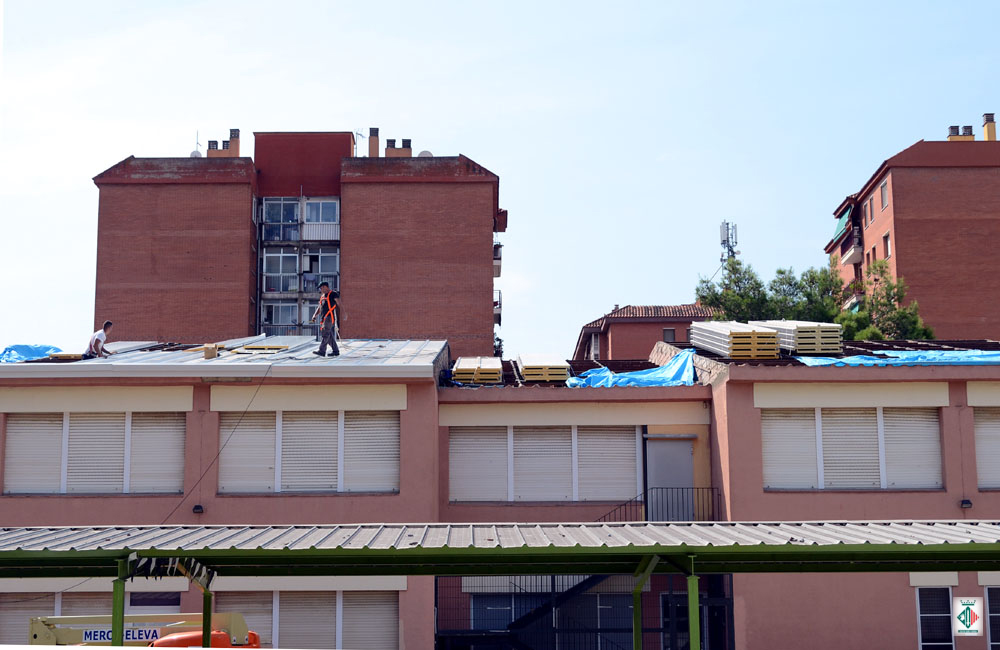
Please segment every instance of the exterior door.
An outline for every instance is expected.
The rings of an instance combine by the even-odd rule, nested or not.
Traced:
[[[648,437],[646,441],[647,512],[645,517],[650,521],[689,521],[694,519],[695,511],[693,484],[693,439],[662,438]]]

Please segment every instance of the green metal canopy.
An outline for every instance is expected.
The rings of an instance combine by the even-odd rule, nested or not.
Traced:
[[[840,217],[836,225],[835,232],[831,241],[836,241],[848,228],[850,224],[850,216],[853,208],[849,206]]]

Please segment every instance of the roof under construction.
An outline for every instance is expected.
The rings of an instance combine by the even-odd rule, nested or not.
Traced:
[[[376,377],[409,378],[435,378],[448,362],[447,342],[424,340],[344,340],[340,342],[340,356],[323,358],[313,354],[318,344],[313,336],[260,336],[219,342],[217,357],[206,358],[204,345],[145,342],[124,342],[108,344],[108,349],[116,353],[107,358],[54,363],[48,359],[0,365],[0,378],[55,377],[295,377],[353,378]]]
[[[660,557],[656,572],[673,573],[694,570],[701,573],[846,571],[984,570],[1000,568],[1000,521],[957,520],[953,521],[710,522],[635,523],[449,524],[379,524],[264,526],[115,526],[0,529],[0,577],[95,576],[116,575],[118,561],[128,558],[157,557],[193,558],[224,575],[441,575],[579,573],[613,574],[632,573],[644,558]]]

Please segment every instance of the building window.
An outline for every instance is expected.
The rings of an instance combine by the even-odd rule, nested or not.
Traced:
[[[939,420],[937,408],[877,408],[761,409],[764,488],[776,489],[856,489],[860,490],[909,489],[939,489],[943,487]]]
[[[298,256],[295,250],[290,248],[265,248],[263,263],[264,292],[297,292],[299,287],[298,268]]]
[[[888,206],[889,198],[887,183],[887,179],[881,183],[880,188],[881,205],[881,209],[884,210]]]
[[[890,234],[886,233],[882,238],[883,248],[883,254],[885,259],[891,258],[891,251]]]
[[[985,626],[988,632],[988,636],[989,650],[1000,650],[1000,587],[987,587],[986,592],[986,604],[987,620]]]
[[[872,262],[877,261],[877,251],[875,246],[874,245],[871,249],[871,260]]]
[[[865,228],[868,226],[870,217],[869,206],[866,202],[863,206],[863,216],[862,220]]]
[[[263,303],[263,325],[275,325],[292,326],[297,324],[296,314],[297,306],[297,301],[267,301]]]
[[[685,334],[687,342],[691,340],[691,329],[690,327],[686,329],[686,334]]]
[[[318,292],[320,282],[328,282],[332,290],[339,291],[339,247],[328,247],[310,248],[303,250],[302,261],[302,291],[307,292]]]
[[[263,241],[296,241],[300,240],[299,198],[264,198],[262,237]]]
[[[871,265],[871,255],[870,251],[865,253],[865,261],[866,267]]]
[[[1000,455],[1000,408],[993,408],[975,407],[974,412],[974,431],[978,484],[978,488],[1000,488],[1000,463],[996,462]],[[1000,600],[996,605],[1000,608]]]
[[[662,340],[669,343],[675,341],[675,328],[663,328],[662,333]]]
[[[938,650],[946,648],[953,648],[951,613],[951,606],[952,600],[950,587],[919,587],[917,591],[918,623],[918,638],[920,650]]]
[[[873,197],[869,197],[867,205],[868,205],[869,224],[873,222],[875,217],[874,216]]]
[[[339,200],[306,200],[305,223],[339,223]]]
[[[640,491],[637,458],[641,453],[641,433],[633,426],[562,426],[550,427],[493,426],[489,427],[451,427],[449,441],[449,492],[451,501],[622,501],[633,498]]]
[[[219,493],[318,492],[399,492],[399,411],[300,412],[279,411],[246,413],[228,412],[220,414]]]
[[[186,430],[185,413],[119,413],[12,414],[8,415],[5,446],[3,494],[102,494],[181,493],[183,488],[184,450]]]
[[[600,360],[600,336],[596,333],[592,333],[590,341],[590,358],[593,360]]]

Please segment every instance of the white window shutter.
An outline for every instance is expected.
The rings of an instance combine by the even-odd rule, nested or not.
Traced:
[[[450,427],[449,444],[449,499],[453,501],[507,501],[508,457],[508,445],[507,426],[495,427]]]
[[[50,494],[59,492],[61,485],[61,461],[63,414],[11,414],[7,415],[3,489],[4,494]],[[24,643],[23,639],[17,643]]]
[[[881,489],[877,413],[876,408],[863,408],[857,409],[843,408],[829,409],[823,408],[822,413],[822,445],[825,489]]]
[[[815,409],[761,409],[761,422],[763,471],[763,484],[765,488],[808,489],[818,488],[816,433]]]
[[[394,492],[399,490],[400,444],[399,411],[349,411],[345,413],[344,450],[344,491]]]
[[[570,427],[539,427],[515,427],[513,440],[514,472],[514,501],[555,501],[572,500],[572,436]]]
[[[939,417],[937,408],[883,408],[883,419],[887,487],[891,489],[916,488],[941,488],[943,484]]]
[[[621,501],[632,499],[636,496],[637,485],[636,450],[636,428],[632,426],[579,426],[577,444],[578,466],[578,495],[580,500],[598,500]]]
[[[62,594],[61,616],[77,616],[110,615],[112,611],[112,594],[108,592],[94,593],[71,592]]]
[[[131,429],[130,476],[130,493],[183,493],[186,426],[186,414],[177,412],[162,413],[133,413]]]
[[[125,413],[71,413],[69,417],[69,439],[67,469],[67,493],[88,493],[93,494],[122,493],[124,485]]]
[[[272,647],[273,597],[273,592],[268,591],[260,592],[220,592],[215,594],[214,611],[219,612],[236,612],[242,614],[249,630],[257,633],[260,637],[261,647]]]
[[[300,649],[322,649],[335,647],[336,633],[336,604],[337,594],[334,590],[324,592],[281,592],[279,602],[279,642],[281,647]]]
[[[342,647],[354,650],[397,650],[399,646],[399,629],[398,592],[368,592],[356,591],[343,593],[343,622]]]
[[[975,450],[978,480],[978,488],[1000,488],[1000,408],[986,408],[976,407],[974,411],[975,427]]]
[[[276,417],[274,412],[220,413],[219,443],[220,447],[219,470],[219,493],[265,493],[274,491],[274,473]]]
[[[282,413],[281,462],[281,492],[337,491],[338,412],[292,412],[286,411]],[[282,640],[282,645],[288,645]]]
[[[5,593],[0,595],[0,645],[15,645],[22,646],[29,644],[29,619],[35,617],[54,615],[54,595],[50,593]]]

